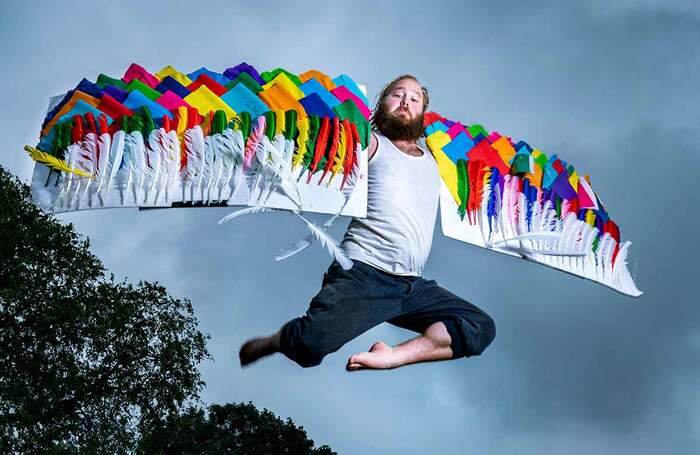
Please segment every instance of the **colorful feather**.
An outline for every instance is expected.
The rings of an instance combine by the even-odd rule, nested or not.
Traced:
[[[347,151],[348,144],[352,142],[350,138],[352,133],[350,130],[349,122],[346,118],[340,125],[338,145],[338,150],[331,168],[331,176],[329,180],[329,185],[337,174],[342,171]]]
[[[351,122],[350,127],[351,133],[348,137],[348,142],[346,155],[344,160],[343,171],[343,179],[340,188],[343,189],[357,162],[357,153],[361,148],[361,144],[359,134],[355,124]]]
[[[298,131],[298,134],[296,138],[296,148],[293,156],[292,163],[293,169],[300,165],[301,165],[305,155],[307,142],[309,140],[310,124],[308,117],[299,117],[296,123]]]
[[[338,117],[333,118],[332,131],[332,135],[330,145],[330,149],[328,153],[327,162],[324,168],[323,173],[318,182],[319,186],[324,179],[327,174],[331,169],[335,163],[338,150],[338,146],[340,138],[340,125]]]
[[[457,172],[457,190],[460,200],[459,202],[458,213],[462,221],[466,214],[469,195],[469,182],[467,168],[467,162],[463,159],[459,159],[456,164]]]
[[[92,174],[83,171],[79,169],[70,168],[65,161],[57,158],[33,147],[25,145],[23,150],[27,151],[32,159],[53,169],[64,172],[71,173],[84,177],[93,178]]]
[[[309,167],[307,182],[308,184],[316,171],[320,161],[324,154],[325,153],[331,126],[330,125],[330,121],[328,117],[324,117],[321,122],[321,126],[319,131],[318,138],[316,143],[312,160]]]
[[[250,169],[253,163],[254,158],[260,142],[264,134],[266,126],[266,121],[265,116],[259,116],[256,121],[256,123],[248,137],[244,153],[244,169]]]

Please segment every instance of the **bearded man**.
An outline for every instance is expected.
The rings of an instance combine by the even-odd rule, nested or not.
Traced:
[[[347,342],[384,321],[417,332],[419,336],[394,347],[378,341],[368,351],[352,355],[347,362],[347,370],[372,369],[390,369],[413,363],[461,358],[480,354],[495,338],[495,323],[484,311],[421,276],[431,247],[440,191],[440,179],[435,159],[416,142],[423,134],[423,118],[428,106],[428,92],[413,75],[402,75],[387,84],[380,94],[372,120],[373,129],[369,149],[367,217],[351,220],[341,246],[353,263],[351,270],[344,270],[334,261],[324,276],[322,288],[312,300],[305,315],[287,322],[276,334],[250,340],[242,346],[239,355],[242,366],[279,351],[303,367],[319,365],[324,356],[337,350]]]

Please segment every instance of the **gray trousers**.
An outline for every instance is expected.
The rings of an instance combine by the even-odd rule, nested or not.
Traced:
[[[450,336],[453,358],[467,357],[481,354],[495,337],[495,325],[493,319],[477,307],[444,289],[433,280],[427,280],[421,277],[407,277],[390,274],[358,261],[354,261],[353,267],[345,272],[335,261],[324,275],[322,288],[312,300],[305,315],[290,321],[283,326],[281,334],[281,352],[304,368],[319,365],[325,356],[337,350],[349,341],[379,324],[385,322],[420,333],[435,322],[443,322]]]

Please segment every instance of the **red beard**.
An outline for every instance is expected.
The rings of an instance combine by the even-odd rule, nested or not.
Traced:
[[[383,102],[377,109],[373,116],[372,121],[375,128],[382,134],[391,140],[402,140],[415,141],[421,137],[424,133],[423,122],[423,113],[413,119],[402,116],[398,116],[394,113],[388,111]],[[397,113],[401,110],[402,109],[397,109]]]

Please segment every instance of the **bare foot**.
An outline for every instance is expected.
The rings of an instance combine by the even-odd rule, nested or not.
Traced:
[[[242,345],[239,354],[240,363],[242,367],[246,366],[254,362],[263,357],[268,356],[278,351],[275,341],[275,335],[255,338],[249,340]]]
[[[349,358],[346,368],[349,371],[353,371],[363,369],[390,369],[396,367],[393,357],[393,348],[382,342],[377,342],[372,345],[369,351],[356,354]]]

